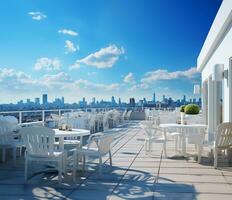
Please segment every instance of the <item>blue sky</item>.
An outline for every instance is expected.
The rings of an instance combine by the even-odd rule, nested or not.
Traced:
[[[127,101],[130,97],[134,97],[138,100],[144,97],[151,99],[154,91],[159,98],[164,94],[178,99],[185,94],[192,96],[194,83],[200,83],[200,77],[195,68],[198,55],[220,5],[220,0],[124,0],[14,0],[1,1],[0,12],[0,22],[1,26],[0,39],[0,103],[15,102],[20,99],[39,97],[44,93],[48,93],[51,99],[57,97],[64,96],[68,102],[76,102],[84,96],[89,100],[94,96],[98,99],[109,99],[113,95]]]

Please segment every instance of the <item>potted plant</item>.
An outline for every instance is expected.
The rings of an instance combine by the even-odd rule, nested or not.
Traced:
[[[199,106],[195,104],[188,104],[188,105],[184,107],[184,110],[185,114],[191,115],[195,115],[199,114],[200,110]]]
[[[199,114],[200,110],[199,106],[195,104],[187,104],[189,105],[185,106],[184,110],[186,118],[187,118],[190,123],[194,123],[197,119],[198,116],[197,115]]]
[[[182,105],[180,108],[181,120],[181,124],[184,124],[185,112],[185,105]]]

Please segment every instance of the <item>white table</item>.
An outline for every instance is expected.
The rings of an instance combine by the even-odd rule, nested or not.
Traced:
[[[64,138],[67,137],[80,137],[80,144],[82,145],[83,140],[83,136],[87,136],[90,135],[90,131],[89,130],[79,129],[73,129],[70,131],[65,131],[57,129],[53,129],[55,132],[55,138],[59,138],[59,149],[62,150],[64,149]]]
[[[188,131],[188,129],[194,128],[198,129],[207,128],[207,125],[203,124],[180,124],[172,123],[168,123],[166,124],[160,124],[160,126],[159,127],[163,129],[165,136],[166,134],[168,129],[179,129],[180,131],[181,136],[182,140],[182,153],[185,157],[186,153],[186,134]]]

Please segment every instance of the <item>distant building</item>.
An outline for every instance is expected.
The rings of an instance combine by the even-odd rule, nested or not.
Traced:
[[[40,105],[40,98],[35,98],[35,103],[36,105]]]
[[[135,107],[135,99],[134,98],[130,98],[129,101],[129,103],[131,107]]]
[[[121,104],[121,98],[119,98],[118,103],[120,106]]]
[[[64,106],[65,101],[63,96],[61,99],[62,106],[63,104]]]
[[[43,102],[42,101],[43,105],[47,105],[48,103],[48,95],[47,94],[43,94],[42,98]]]
[[[153,96],[153,102],[155,105],[156,101],[156,96],[154,91]]]
[[[112,96],[111,101],[112,106],[114,106],[116,103],[114,96]]]

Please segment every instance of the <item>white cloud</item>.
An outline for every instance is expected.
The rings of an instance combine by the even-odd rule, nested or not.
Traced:
[[[58,58],[54,58],[52,59],[45,57],[44,57],[37,59],[37,60],[34,66],[34,69],[40,71],[38,70],[42,70],[44,69],[48,71],[59,70],[61,65],[60,60]]]
[[[73,53],[79,50],[79,46],[75,46],[74,43],[69,40],[66,40],[65,43],[65,47],[66,51],[65,52],[66,54],[71,53]]]
[[[133,73],[129,72],[131,73],[129,73],[124,77],[123,81],[126,83],[131,83],[131,84],[135,83],[135,79]]]
[[[194,67],[193,67],[183,71],[177,71],[171,72],[165,69],[159,69],[154,71],[148,72],[147,72],[141,80],[142,83],[149,83],[160,80],[169,80],[182,78],[191,79],[197,78],[195,77],[200,73],[198,73],[196,68]]]
[[[75,82],[75,86],[80,89],[87,89],[94,90],[107,91],[111,91],[118,90],[120,86],[121,85],[117,83],[107,84],[94,83],[90,81],[81,79],[76,81]]]
[[[88,80],[80,79],[76,80],[72,79],[70,75],[64,72],[60,72],[55,74],[45,74],[44,76],[37,78],[33,78],[29,75],[24,72],[8,68],[0,69],[0,91],[7,91],[8,93],[12,92],[14,94],[17,90],[18,92],[22,91],[28,94],[28,91],[32,92],[38,92],[42,90],[45,91],[50,91],[51,93],[64,92],[68,92],[72,94],[78,91],[81,93],[84,92],[90,93],[95,92],[99,93],[104,92],[114,92],[120,88],[120,84],[118,83],[102,84],[104,83],[96,83]]]
[[[59,33],[72,36],[78,36],[78,33],[72,30],[64,29],[62,29],[57,32]]]
[[[48,17],[44,14],[38,11],[36,12],[30,12],[27,14],[31,16],[33,20],[35,20],[39,21],[44,19]]]
[[[8,92],[14,90],[25,90],[27,87],[27,85],[35,86],[37,85],[37,81],[32,79],[31,76],[23,72],[14,70],[15,69],[7,68],[0,68],[0,89],[7,90]]]
[[[86,64],[84,65],[92,66],[98,68],[110,68],[116,63],[119,58],[119,56],[125,53],[124,49],[122,47],[120,48],[115,45],[110,45],[107,47],[103,48],[96,52],[91,54],[84,58],[77,60],[71,67],[71,69],[78,68],[79,68],[81,64]]]

